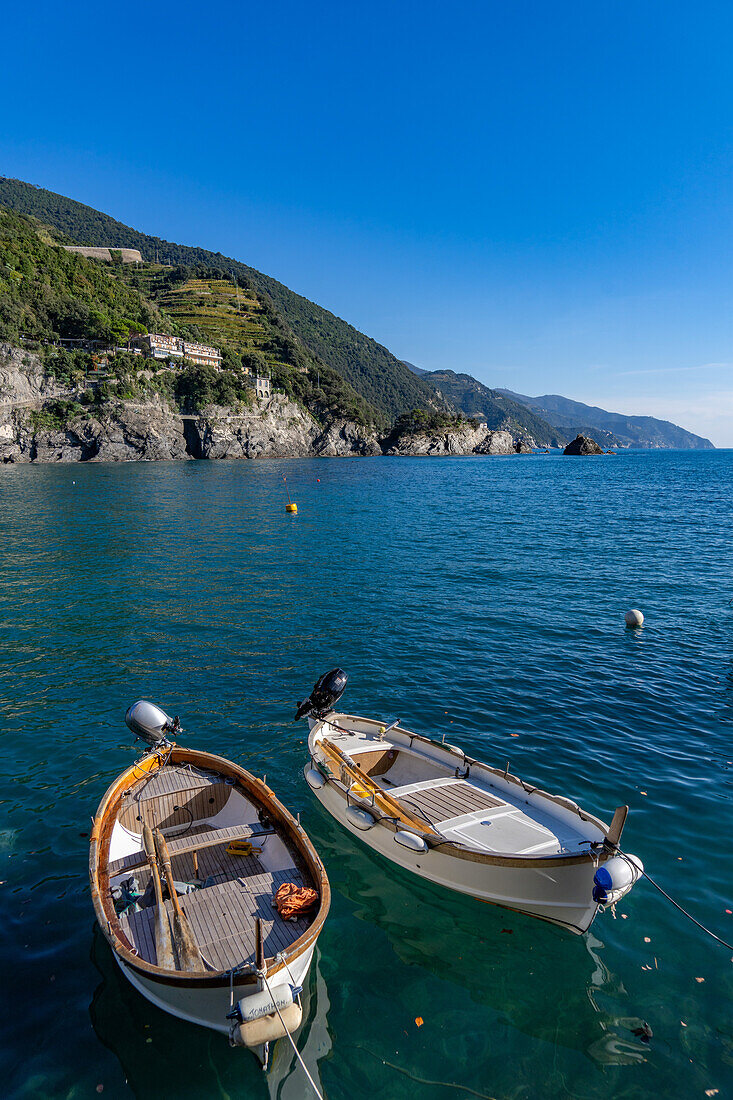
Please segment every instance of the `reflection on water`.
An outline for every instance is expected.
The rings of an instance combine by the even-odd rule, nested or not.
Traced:
[[[316,948],[307,986],[303,993],[303,1023],[295,1038],[301,1057],[313,1079],[326,1097],[318,1063],[332,1053],[332,1043],[328,1025],[328,1013],[330,1005],[326,985],[320,969],[318,948]],[[275,1046],[267,1081],[271,1100],[301,1100],[311,1092],[302,1070],[287,1040],[280,1040]]]
[[[118,1059],[126,1080],[136,1096],[156,1098],[178,1095],[183,1086],[188,1096],[215,1097],[268,1097],[272,1100],[302,1100],[311,1090],[287,1040],[279,1040],[271,1049],[270,1070],[265,1075],[252,1054],[245,1050],[230,1048],[225,1036],[174,1018],[151,1004],[133,988],[121,972],[104,937],[95,924],[92,946],[92,961],[102,977],[89,1006],[89,1013],[96,1036]],[[313,1078],[321,1089],[319,1062],[331,1052],[331,1041],[328,1028],[329,1000],[317,950],[302,994],[303,1022],[295,1038],[300,1054]]]

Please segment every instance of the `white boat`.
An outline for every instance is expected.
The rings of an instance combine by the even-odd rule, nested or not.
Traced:
[[[505,770],[468,757],[460,747],[428,739],[395,723],[333,711],[348,678],[338,669],[320,678],[310,698],[300,705],[297,717],[308,716],[310,760],[303,773],[316,798],[340,824],[374,850],[404,869],[449,889],[583,933],[589,929],[598,912],[618,902],[632,887],[643,870],[640,860],[620,852],[618,845],[629,807],[618,807],[609,826],[566,797],[547,793]]]
[[[228,1035],[231,1045],[249,1047],[266,1068],[270,1043],[297,1030],[302,1020],[300,995],[330,903],[330,889],[325,869],[303,829],[264,782],[220,756],[184,748],[167,739],[181,727],[155,706],[142,700],[128,710],[127,724],[150,744],[150,751],[116,779],[103,797],[93,821],[90,845],[90,883],[97,920],[125,977],[146,999],[172,1015]],[[300,891],[301,909],[292,916],[274,906],[274,894],[288,883]]]

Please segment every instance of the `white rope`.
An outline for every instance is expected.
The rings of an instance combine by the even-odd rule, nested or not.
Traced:
[[[287,1028],[273,994],[266,976],[263,972],[259,972],[258,976],[262,978],[266,986],[286,1035],[301,1066],[316,1095],[320,1100],[324,1100],[323,1096],[312,1077],[299,1052],[290,1032]]]

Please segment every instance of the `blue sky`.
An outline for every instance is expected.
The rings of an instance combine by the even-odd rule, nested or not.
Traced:
[[[354,324],[404,358],[429,369],[466,370],[488,384],[532,394],[555,392],[621,411],[658,414],[733,447],[733,202],[731,4],[539,2],[412,3],[235,5],[169,4],[154,5],[15,5],[4,13],[4,53],[0,76],[0,171],[70,195],[150,233],[223,251],[258,267]]]

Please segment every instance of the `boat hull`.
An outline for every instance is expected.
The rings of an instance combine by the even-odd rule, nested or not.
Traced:
[[[141,972],[116,955],[116,959],[124,975],[133,987],[150,1002],[162,1010],[182,1020],[205,1027],[226,1035],[230,1034],[230,1024],[226,1017],[233,1003],[251,995],[256,987],[251,980],[247,983],[235,983],[233,999],[229,982],[202,988],[166,983]],[[273,993],[288,985],[304,986],[312,960],[315,947],[315,942],[308,949],[289,964],[289,970],[280,969],[269,981]]]
[[[596,865],[592,859],[532,861],[532,866],[522,866],[522,861],[478,861],[430,849],[420,852],[412,851],[395,841],[395,832],[380,823],[365,831],[354,825],[347,814],[347,801],[330,782],[319,788],[311,787],[312,793],[347,832],[396,865],[438,885],[483,901],[554,923],[578,934],[586,933],[600,908],[592,898]],[[304,775],[312,768],[309,762],[304,770]]]

